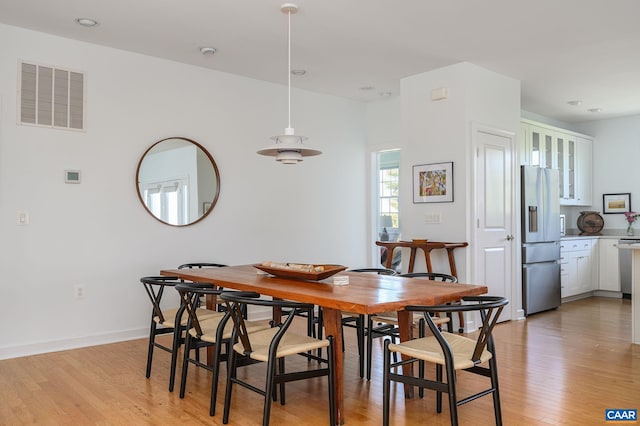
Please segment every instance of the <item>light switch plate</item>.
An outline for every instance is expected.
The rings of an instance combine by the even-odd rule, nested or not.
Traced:
[[[21,226],[28,225],[29,223],[29,215],[27,210],[18,210],[17,213],[17,225]]]
[[[425,216],[425,223],[430,224],[437,224],[441,223],[441,214],[436,212],[434,213],[426,213]]]

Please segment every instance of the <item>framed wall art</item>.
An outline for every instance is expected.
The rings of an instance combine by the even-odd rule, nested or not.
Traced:
[[[453,162],[446,162],[442,163],[438,163],[419,165],[413,165],[413,203],[420,203],[453,202]]]
[[[614,214],[618,213],[622,214],[631,210],[630,197],[631,193],[618,193],[614,194],[603,194],[603,213],[608,214]]]

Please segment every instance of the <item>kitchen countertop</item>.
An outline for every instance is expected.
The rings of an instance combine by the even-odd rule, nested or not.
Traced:
[[[613,238],[618,239],[623,238],[632,239],[636,239],[640,240],[640,230],[638,231],[638,235],[628,236],[625,229],[619,229],[605,230],[601,233],[597,234],[585,234],[581,235],[579,230],[575,229],[569,229],[564,237],[561,237],[561,240],[575,239],[586,238]]]

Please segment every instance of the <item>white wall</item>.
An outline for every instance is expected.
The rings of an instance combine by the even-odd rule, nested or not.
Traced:
[[[623,215],[619,214],[602,214],[603,210],[602,198],[605,193],[631,193],[631,208],[640,212],[640,170],[637,166],[637,159],[640,153],[640,115],[578,123],[565,123],[522,110],[522,117],[588,135],[594,138],[593,149],[593,179],[592,206],[571,207],[565,206],[561,207],[562,212],[567,215],[567,229],[577,230],[577,221],[581,211],[592,210],[600,212],[605,220],[604,232],[624,234],[627,225]],[[636,228],[640,228],[640,224],[636,224]]]
[[[640,157],[640,115],[612,119],[592,121],[578,124],[578,132],[594,136],[593,153],[593,203],[592,210],[603,212],[602,195],[606,193],[631,193],[631,208],[635,211],[640,211],[640,169],[637,164]],[[627,224],[622,214],[602,214],[605,221],[605,230],[616,230],[622,232],[626,229]],[[575,228],[578,215],[580,210],[590,210],[583,207],[571,209],[571,217],[566,218],[571,228]],[[634,227],[640,230],[640,224],[636,223]]]
[[[400,105],[400,95],[389,98],[385,98],[375,102],[368,103],[366,107],[366,124],[368,148],[367,165],[368,182],[367,191],[369,195],[369,207],[367,220],[368,238],[367,242],[369,249],[368,266],[379,267],[379,247],[375,246],[375,242],[379,239],[378,230],[376,226],[378,207],[378,200],[377,187],[372,184],[378,180],[377,170],[375,160],[375,153],[381,151],[400,148],[402,144]],[[404,213],[400,211],[400,218]],[[400,152],[401,158],[404,153]],[[404,179],[401,174],[400,180]]]
[[[258,156],[254,151],[271,143],[268,138],[283,131],[286,124],[286,87],[123,51],[82,43],[0,24],[0,268],[3,277],[0,292],[0,358],[144,336],[147,332],[150,307],[138,278],[185,262],[204,261],[239,264],[270,260],[338,263],[351,266],[364,264],[367,258],[366,179],[365,106],[354,101],[293,89],[292,94],[292,120],[297,132],[309,136],[309,143],[324,153],[295,166],[278,165],[271,157]],[[178,135],[196,140],[211,152],[221,172],[221,194],[215,209],[205,220],[191,227],[176,228],[161,224],[147,214],[136,196],[135,172],[138,159],[154,141]],[[16,84],[19,59],[86,72],[88,110],[86,133],[16,125]],[[81,185],[65,185],[64,169],[82,169]],[[27,226],[16,226],[16,211],[28,209],[31,223]],[[86,298],[74,300],[73,285],[86,285]]]
[[[403,149],[402,153],[401,186],[402,234],[405,239],[424,238],[441,241],[471,241],[470,219],[472,215],[471,192],[472,185],[471,166],[471,127],[474,122],[517,133],[519,128],[520,110],[520,86],[519,81],[499,75],[469,63],[461,63],[406,78],[401,81]],[[454,162],[454,203],[429,203],[413,204],[412,193],[412,166],[450,161]],[[470,248],[456,252],[456,263],[461,281],[469,282],[469,252]],[[434,269],[448,271],[447,254],[433,252]],[[431,90],[439,88],[449,88],[449,98],[437,101],[431,101]],[[438,224],[425,224],[426,213],[439,213],[442,221]]]
[[[371,152],[400,148],[402,143],[401,124],[400,95],[395,97],[383,99],[375,102],[368,103],[366,109],[367,144]]]

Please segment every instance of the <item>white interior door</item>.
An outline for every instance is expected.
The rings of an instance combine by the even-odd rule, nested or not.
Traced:
[[[516,244],[514,223],[515,211],[515,180],[513,150],[515,139],[514,133],[475,124],[472,130],[472,141],[475,151],[475,221],[473,261],[474,281],[488,286],[490,295],[507,297],[514,304],[513,294],[517,294],[517,281],[514,271],[515,248]],[[500,321],[512,319],[512,310],[509,306],[503,310]]]

